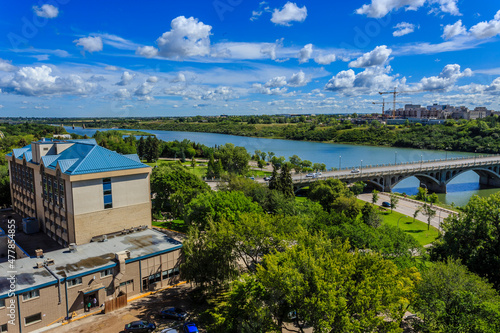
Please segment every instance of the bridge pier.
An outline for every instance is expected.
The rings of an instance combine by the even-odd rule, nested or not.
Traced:
[[[428,190],[428,192],[433,193],[447,193],[447,187],[445,182],[441,182],[437,183],[432,181],[420,180],[420,187],[429,189]]]
[[[496,177],[492,177],[491,175],[484,173],[482,175],[481,173],[479,179],[479,183],[482,187],[499,188],[500,188],[500,179]]]

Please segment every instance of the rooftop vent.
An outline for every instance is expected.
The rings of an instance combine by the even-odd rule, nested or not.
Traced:
[[[37,262],[36,264],[36,268],[42,268],[44,265],[44,263],[42,262]]]
[[[54,259],[46,259],[44,263],[44,264],[48,266],[52,265],[56,264],[55,263]]]
[[[78,248],[77,250],[77,246],[76,243],[70,243],[69,246],[69,251],[73,253],[76,252],[77,252]]]
[[[35,252],[36,257],[39,258],[43,258],[44,254],[43,255],[43,250],[41,249],[36,249]]]

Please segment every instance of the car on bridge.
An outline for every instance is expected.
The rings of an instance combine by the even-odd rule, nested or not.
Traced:
[[[309,173],[308,175],[307,173],[305,177],[311,178],[315,178],[316,174],[314,173]]]
[[[360,170],[358,169],[355,169],[351,170],[351,173],[360,173]]]

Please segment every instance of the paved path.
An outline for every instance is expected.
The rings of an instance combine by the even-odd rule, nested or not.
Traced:
[[[396,207],[395,211],[408,216],[409,218],[413,219],[413,215],[416,210],[425,204],[418,201],[399,197],[399,201]],[[436,216],[431,219],[431,225],[441,230],[440,223],[451,214],[454,212],[440,207],[435,206],[432,208],[436,210]],[[389,194],[385,193],[379,193],[379,198],[377,202],[379,206],[385,201],[390,203],[390,198]],[[372,193],[365,193],[358,196],[358,198],[366,202],[372,202]],[[427,218],[424,214],[420,213],[416,217],[417,220],[427,223]]]

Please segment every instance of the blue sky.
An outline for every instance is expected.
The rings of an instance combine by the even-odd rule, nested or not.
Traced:
[[[92,1],[67,0],[33,1],[21,0],[4,4],[0,16],[0,115],[5,116],[51,116],[90,117],[249,114],[379,112],[381,107],[370,103],[383,101],[378,92],[396,89],[410,92],[397,97],[402,102],[426,105],[436,103],[474,107],[483,106],[499,111],[500,81],[500,4],[495,1],[439,0],[270,1],[226,0],[194,1]]]

